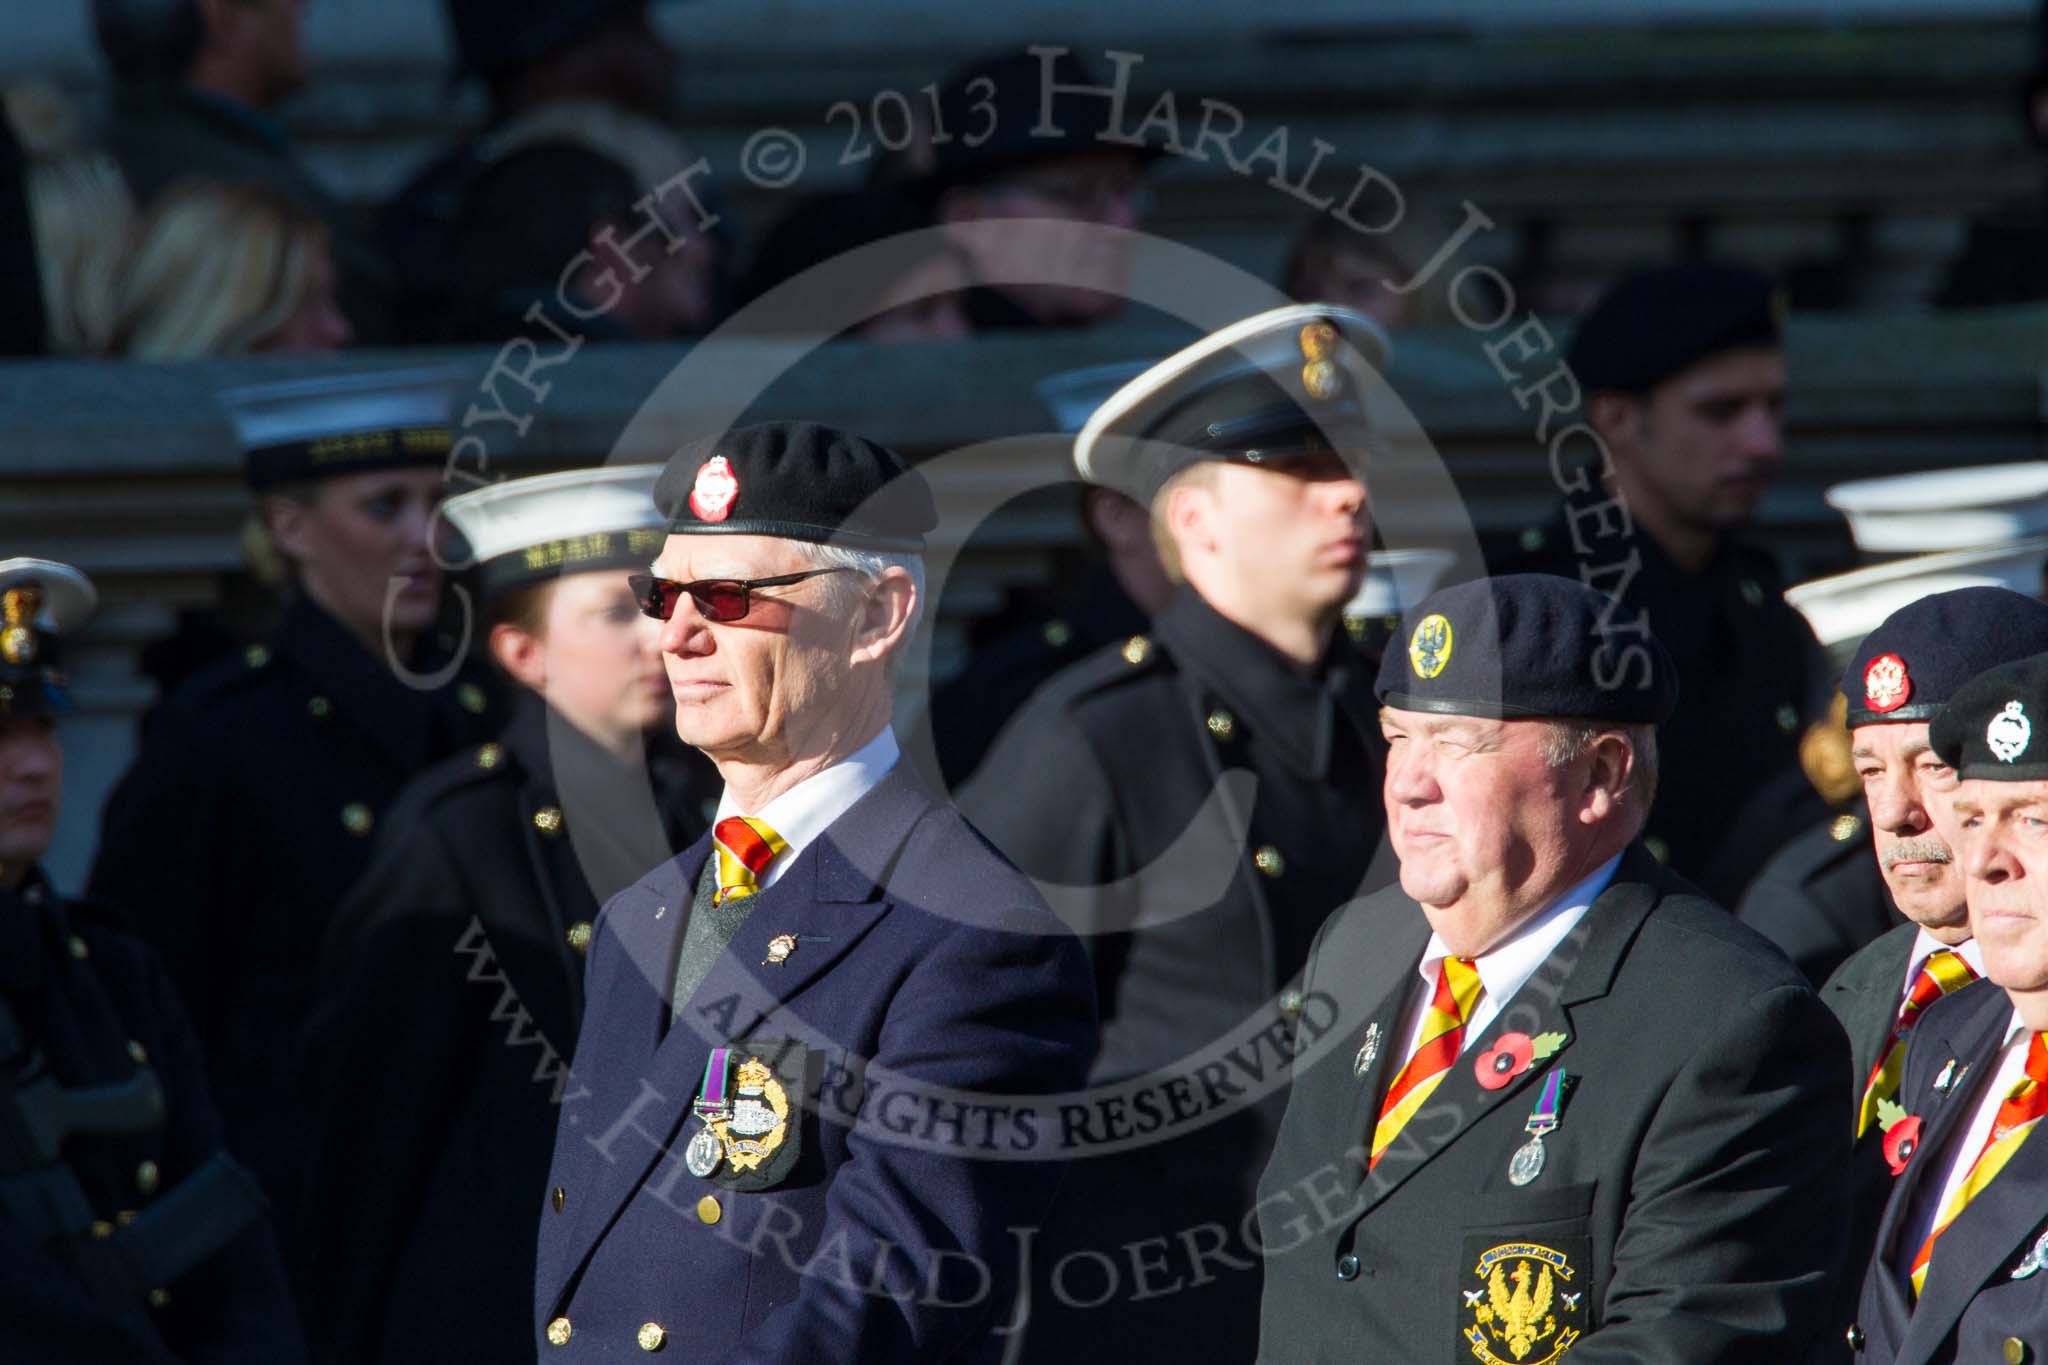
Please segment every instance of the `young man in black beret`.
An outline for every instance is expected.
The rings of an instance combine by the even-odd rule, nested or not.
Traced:
[[[1502,570],[1555,573],[1588,583],[1641,614],[1674,659],[1682,685],[1678,708],[1658,736],[1669,779],[1646,828],[1646,841],[1671,867],[1732,903],[1770,848],[1723,846],[1735,816],[1760,785],[1796,768],[1798,735],[1822,702],[1825,663],[1804,619],[1783,601],[1781,577],[1769,555],[1733,534],[1751,519],[1779,467],[1785,373],[1780,341],[1779,296],[1769,280],[1745,269],[1701,264],[1652,270],[1616,285],[1577,327],[1567,358],[1583,394],[1583,417],[1600,441],[1584,468],[1559,472],[1567,495],[1549,524],[1527,529]]]
[[[586,981],[587,1007],[542,1208],[534,1325],[544,1359],[577,1362],[666,1349],[682,1360],[899,1363],[980,1359],[1009,1313],[1024,1254],[1015,1232],[1041,1223],[1059,1177],[1051,1160],[991,1159],[1054,1149],[1050,1126],[1012,1124],[1014,1109],[1081,1086],[1096,1032],[1085,954],[1032,888],[904,765],[890,726],[893,675],[922,608],[923,546],[937,519],[929,488],[894,453],[852,434],[808,423],[768,423],[693,442],[671,459],[654,490],[669,531],[650,573],[630,578],[643,611],[657,618],[679,736],[713,759],[725,784],[712,832],[608,901],[593,930]],[[903,1125],[905,1113],[961,1115],[959,1122]]]
[[[1638,839],[1657,781],[1655,727],[1668,718],[1678,688],[1668,654],[1598,592],[1550,575],[1517,575],[1445,588],[1412,609],[1377,678],[1387,756],[1386,809],[1401,885],[1341,909],[1319,934],[1304,985],[1337,1001],[1335,1025],[1296,1061],[1287,1117],[1259,1190],[1258,1224],[1267,1260],[1260,1359],[1307,1363],[1371,1359],[1620,1362],[1800,1361],[1824,1332],[1842,1245],[1848,1049],[1839,1027],[1783,956],[1657,863]]]
[[[2037,1131],[2048,1108],[2048,839],[2048,740],[2038,728],[2048,713],[2048,654],[1991,668],[1958,690],[1930,729],[1934,753],[1956,773],[1951,802],[1971,929],[1980,952],[1986,979],[1932,1003],[1912,1032],[1895,1104],[1886,1114],[1885,1153],[1897,1171],[1847,1341],[1860,1360],[1895,1365],[2036,1361],[2048,1335],[2048,1174],[2048,1142]]]
[[[263,1198],[250,1174],[227,1154],[198,1040],[166,973],[144,945],[113,928],[110,911],[60,896],[41,869],[60,812],[63,761],[54,718],[71,707],[59,653],[62,634],[83,622],[97,598],[89,579],[69,565],[34,559],[0,560],[0,1360],[108,1365],[186,1361],[298,1362],[304,1354]]]

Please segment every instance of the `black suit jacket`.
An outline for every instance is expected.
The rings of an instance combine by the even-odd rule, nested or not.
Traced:
[[[1384,1092],[1403,1061],[1397,1054],[1429,928],[1417,904],[1395,889],[1347,907],[1327,925],[1310,967],[1308,989],[1333,996],[1340,1016],[1327,1045],[1303,1051],[1279,1143],[1262,1182],[1258,1224],[1268,1249],[1260,1357],[1277,1365],[1369,1359],[1435,1365],[1474,1360],[1544,1362],[1566,1347],[1571,1365],[1799,1361],[1823,1332],[1842,1245],[1848,1054],[1840,1029],[1781,955],[1635,846],[1592,907],[1445,1078],[1368,1175],[1362,1156]],[[1555,1067],[1575,1077],[1539,1177],[1519,1188],[1507,1176],[1544,1077]],[[1503,1033],[1563,1034],[1560,1050],[1497,1090],[1481,1088],[1474,1065]],[[1520,1325],[1526,1350],[1519,1356],[1497,1331]],[[1376,1039],[1360,1075],[1360,1047]]]
[[[2037,1132],[2024,1142],[1986,1190],[1972,1200],[1938,1241],[1921,1298],[1912,1305],[1900,1270],[1917,1253],[1911,1223],[1916,1197],[1929,1182],[1945,1182],[1948,1162],[1978,1100],[1978,1088],[2002,1046],[2013,1008],[2008,995],[1982,980],[1932,1004],[1911,1033],[1899,1098],[1906,1111],[1923,1119],[1917,1150],[1892,1188],[1863,1285],[1857,1320],[1863,1344],[1858,1360],[1897,1365],[1967,1365],[2004,1360],[2008,1337],[2026,1345],[2023,1360],[2036,1360],[2048,1338],[2048,1270],[2017,1275],[2023,1260],[2048,1230],[2048,1142]],[[1939,1091],[1935,1084],[1953,1064],[1950,1087]]]

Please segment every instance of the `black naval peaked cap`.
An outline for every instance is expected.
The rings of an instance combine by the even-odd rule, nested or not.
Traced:
[[[1961,686],[2000,664],[2048,651],[2048,604],[2007,588],[1976,586],[1927,595],[1893,612],[1863,640],[1845,670],[1839,687],[1848,701],[1846,724],[1851,728],[1874,724],[1930,720],[1943,713]]]
[[[1678,689],[1675,667],[1665,649],[1649,636],[1644,618],[1625,605],[1573,579],[1541,574],[1516,574],[1464,582],[1434,592],[1405,614],[1400,634],[1383,657],[1374,692],[1383,705],[1402,710],[1503,719],[1574,719],[1621,724],[1661,724],[1672,714]]]
[[[2048,781],[2048,733],[2037,730],[2048,717],[2048,654],[2039,654],[1999,665],[1961,686],[1931,726],[1930,741],[1939,757],[1954,768],[1960,778],[2012,781]]]
[[[667,520],[668,534],[741,534],[771,536],[878,551],[921,553],[938,517],[927,482],[894,451],[852,433],[812,422],[771,422],[737,428],[687,444],[670,458],[654,486],[654,502]]]
[[[80,626],[97,604],[97,591],[88,577],[70,565],[42,559],[19,557],[0,561],[0,718],[60,714],[70,711],[69,680],[59,659],[62,636]]]
[[[1576,327],[1566,358],[1584,391],[1644,392],[1699,361],[1732,349],[1778,347],[1785,307],[1783,294],[1769,278],[1739,265],[1694,263],[1649,270],[1625,279],[1604,295]]]

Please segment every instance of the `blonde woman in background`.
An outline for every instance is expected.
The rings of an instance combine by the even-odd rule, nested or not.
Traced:
[[[249,184],[189,180],[165,192],[143,218],[131,259],[118,284],[112,350],[125,358],[158,361],[260,353],[300,353],[338,349],[351,343],[354,333],[338,302],[329,228],[320,218],[270,190]]]
[[[28,350],[59,354],[95,354],[104,350],[114,322],[113,283],[130,243],[134,214],[124,181],[110,156],[86,143],[73,110],[58,92],[41,85],[15,85],[0,89],[1,141],[12,141],[18,149],[18,195],[28,232],[7,249],[10,257],[31,256],[33,264],[20,260],[20,288],[39,297],[17,301],[28,314],[40,303],[41,327],[29,321],[25,328],[37,334],[20,338]]]

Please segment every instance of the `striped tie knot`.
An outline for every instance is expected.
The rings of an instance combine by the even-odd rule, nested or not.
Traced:
[[[1368,1170],[1377,1165],[1389,1145],[1442,1080],[1463,1050],[1464,1028],[1471,1019],[1482,991],[1482,980],[1472,960],[1448,956],[1441,961],[1431,1002],[1417,1033],[1417,1046],[1387,1091],[1372,1136]]]
[[[718,822],[712,831],[718,867],[718,887],[713,900],[714,905],[755,894],[760,890],[760,878],[774,859],[788,848],[787,842],[766,822],[752,817],[734,816]]]
[[[1902,1077],[1906,1040],[1922,1012],[1936,1000],[1977,979],[1975,971],[1961,955],[1945,947],[1929,954],[1915,979],[1884,1047],[1866,1082],[1858,1116],[1856,1135],[1859,1139],[1877,1126],[1876,1114],[1881,1103],[1895,1097]]]

